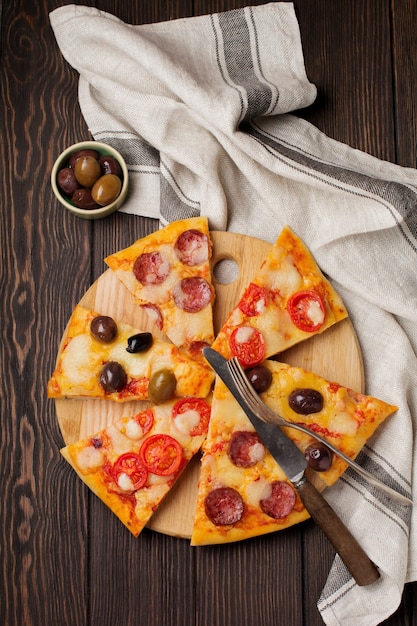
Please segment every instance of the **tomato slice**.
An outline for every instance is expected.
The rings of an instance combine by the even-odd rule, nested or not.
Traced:
[[[148,433],[152,429],[154,422],[154,414],[152,408],[147,409],[142,411],[137,414],[134,419],[138,422],[142,429],[144,435]]]
[[[183,450],[178,441],[169,435],[163,434],[155,434],[146,439],[140,448],[139,455],[142,463],[148,471],[157,475],[167,476],[176,472],[179,468],[183,459]]]
[[[144,466],[138,454],[132,452],[128,452],[121,455],[115,462],[112,467],[111,472],[114,481],[119,485],[118,481],[121,474],[125,474],[129,477],[133,484],[132,491],[136,491],[144,486],[147,480],[148,472]]]
[[[204,399],[191,397],[192,398],[183,398],[176,403],[173,408],[173,419],[189,411],[195,411],[199,414],[200,418],[199,424],[190,430],[190,435],[195,436],[204,434],[207,432],[211,411],[210,405]]]
[[[249,326],[245,326],[235,328],[230,337],[230,345],[233,356],[236,356],[243,367],[251,367],[256,365],[263,361],[265,357],[265,343],[262,334],[256,329]]]
[[[253,283],[250,284],[244,293],[238,305],[241,311],[246,315],[250,317],[256,316],[260,314],[268,304],[269,296],[268,290]]]
[[[288,302],[287,307],[288,312],[295,326],[304,331],[309,332],[313,332],[317,331],[323,326],[325,319],[325,306],[321,297],[317,292],[310,290],[303,290],[292,295]]]

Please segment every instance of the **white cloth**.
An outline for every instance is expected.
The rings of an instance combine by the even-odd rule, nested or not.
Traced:
[[[386,421],[360,454],[359,461],[388,484],[410,495],[412,484],[416,501],[415,431],[417,419],[417,171],[384,162],[330,139],[308,123],[288,113],[313,103],[317,91],[306,77],[298,25],[292,4],[273,3],[211,15],[149,25],[129,25],[94,8],[70,5],[54,10],[49,17],[59,46],[65,59],[80,73],[79,99],[82,112],[94,137],[118,148],[128,161],[132,191],[123,211],[160,219],[163,224],[178,218],[201,214],[207,215],[212,229],[248,234],[273,242],[286,223],[303,238],[344,299],[359,338],[365,362],[367,392],[399,406],[398,412]],[[325,496],[383,574],[373,586],[358,588],[337,556],[317,605],[327,625],[352,626],[374,626],[394,612],[400,603],[404,583],[417,579],[416,510],[392,501],[350,470]]]

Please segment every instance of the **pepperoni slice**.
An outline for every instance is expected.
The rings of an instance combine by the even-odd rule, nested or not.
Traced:
[[[154,304],[148,303],[141,306],[148,316],[149,319],[155,324],[158,329],[163,330],[163,318],[160,308]]]
[[[236,524],[242,518],[244,510],[243,500],[238,491],[230,487],[221,487],[211,491],[206,497],[204,503],[206,515],[214,524],[219,526]]]
[[[259,461],[263,459],[265,455],[265,448],[256,432],[246,431],[235,431],[232,435],[229,445],[228,451],[228,455],[233,464],[245,468],[253,466]]]
[[[184,398],[180,400],[174,405],[172,414],[174,419],[189,412],[196,412],[199,416],[199,423],[189,431],[190,436],[195,436],[205,434],[207,431],[211,413],[211,407],[206,401],[200,398],[188,397],[190,398]]]
[[[182,280],[175,285],[173,292],[173,297],[177,307],[187,312],[194,313],[198,312],[207,306],[212,301],[212,291],[208,282],[203,277],[189,277]]]
[[[236,356],[243,367],[253,367],[263,361],[265,357],[265,343],[262,334],[255,328],[248,326],[236,327],[231,335],[230,340],[230,345],[233,356]]]
[[[133,267],[133,272],[137,280],[143,285],[148,285],[159,284],[163,282],[169,274],[170,268],[168,261],[166,261],[158,251],[153,251],[155,252],[144,253],[137,257]]]
[[[208,238],[206,234],[196,229],[190,229],[183,232],[178,238],[174,247],[175,254],[182,263],[189,266],[194,266],[199,265],[208,261],[210,251]]]
[[[321,328],[325,320],[325,306],[321,297],[317,292],[310,290],[303,290],[292,295],[287,304],[287,309],[294,324],[301,330],[307,332],[316,332]]]
[[[296,495],[293,488],[286,481],[274,481],[271,485],[271,493],[269,497],[260,501],[260,506],[263,512],[275,519],[281,519],[287,517],[294,508],[296,500]]]
[[[260,315],[268,304],[269,296],[268,290],[253,283],[251,283],[244,293],[238,305],[241,311],[246,315],[250,317]]]

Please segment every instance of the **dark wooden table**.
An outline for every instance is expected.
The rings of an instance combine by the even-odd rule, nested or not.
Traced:
[[[323,623],[315,606],[333,558],[332,549],[314,525],[308,522],[280,534],[225,547],[191,548],[187,541],[146,530],[135,540],[97,498],[91,494],[60,456],[61,437],[53,402],[46,399],[45,384],[53,368],[60,336],[75,304],[104,269],[103,257],[157,227],[153,220],[119,214],[97,222],[82,221],[58,209],[48,181],[55,156],[68,145],[90,137],[77,104],[77,75],[62,59],[49,24],[48,12],[65,3],[59,0],[3,0],[1,23],[1,230],[1,424],[0,623],[4,626],[178,626],[317,626]],[[295,0],[302,37],[307,73],[320,90],[316,104],[300,114],[331,136],[383,159],[407,166],[416,167],[417,103],[417,5],[415,0]],[[219,11],[244,6],[244,0],[98,0],[89,3],[132,23],[144,23]],[[417,625],[417,583],[406,586],[401,607],[384,623],[388,626]]]

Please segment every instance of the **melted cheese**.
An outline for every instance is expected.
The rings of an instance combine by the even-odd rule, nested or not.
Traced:
[[[189,410],[180,414],[175,417],[175,425],[178,430],[182,433],[186,435],[190,435],[190,432],[199,424],[200,420],[200,415],[198,411],[194,410]]]
[[[252,336],[254,332],[254,328],[247,326],[242,326],[244,327],[239,327],[235,335],[235,338],[236,344],[244,344],[248,342]]]
[[[104,462],[104,457],[100,449],[97,449],[92,446],[87,446],[79,451],[76,456],[76,462],[78,466],[81,471],[95,470],[102,466]]]
[[[123,473],[120,473],[117,479],[117,484],[120,489],[125,492],[130,492],[134,489],[134,485],[131,479],[126,473],[122,472]]]
[[[325,314],[318,302],[312,301],[309,306],[307,311],[307,315],[314,325],[321,325],[324,320]]]
[[[140,439],[143,435],[143,430],[139,423],[134,419],[129,419],[126,423],[124,429],[125,435],[130,439],[135,440]]]

